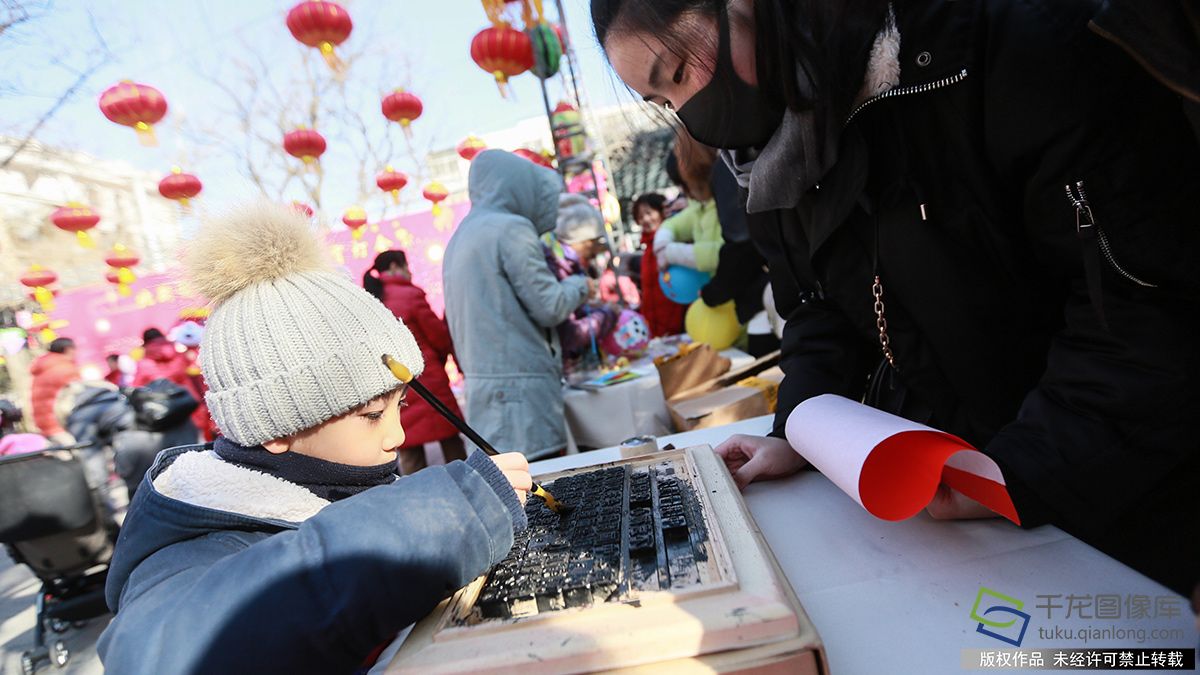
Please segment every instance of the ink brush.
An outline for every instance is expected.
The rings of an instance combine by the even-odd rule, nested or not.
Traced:
[[[450,422],[473,443],[491,457],[500,454],[497,450],[423,385],[413,377],[410,370],[397,359],[385,353],[382,357],[383,363],[396,378],[408,386],[425,400],[440,414]],[[569,508],[554,498],[552,494],[535,482],[530,492],[544,501],[547,507],[556,513],[565,513]]]

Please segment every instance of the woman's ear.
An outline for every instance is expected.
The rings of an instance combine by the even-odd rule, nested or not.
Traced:
[[[292,437],[285,437],[287,438],[277,439],[266,441],[262,444],[267,451],[273,454],[281,454],[288,451],[292,443]]]

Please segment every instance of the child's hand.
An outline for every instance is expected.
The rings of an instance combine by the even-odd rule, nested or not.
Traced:
[[[525,503],[528,491],[532,489],[532,480],[527,459],[521,453],[512,452],[495,455],[490,458],[499,467],[514,489],[520,502]]]
[[[715,449],[716,454],[721,457],[739,489],[743,489],[752,481],[782,478],[794,474],[806,465],[807,461],[793,449],[787,441],[772,437],[763,437],[743,435],[738,434],[731,437]]]

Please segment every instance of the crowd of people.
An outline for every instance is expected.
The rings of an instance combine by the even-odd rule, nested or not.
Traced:
[[[632,202],[643,250],[614,255],[602,215],[586,197],[564,194],[560,175],[510,153],[491,149],[474,157],[469,176],[471,211],[458,226],[443,256],[445,318],[436,316],[400,250],[381,253],[358,285],[330,270],[305,219],[281,205],[246,208],[204,225],[185,262],[193,284],[213,302],[198,361],[153,328],[144,334],[145,355],[131,381],[81,382],[69,340],[57,340],[34,366],[33,422],[49,441],[111,448],[120,467],[124,435],[137,430],[136,392],[169,382],[197,404],[178,425],[194,443],[157,436],[158,459],[123,471],[137,489],[109,575],[108,601],[116,616],[99,649],[113,672],[203,672],[253,668],[348,671],[370,662],[397,633],[505,555],[527,520],[522,505],[532,485],[527,462],[564,452],[563,372],[591,359],[623,310],[638,308],[655,337],[681,333],[692,311],[663,292],[661,273],[680,268],[710,275],[697,303],[733,312],[751,354],[780,350],[784,372],[774,430],[764,437],[734,436],[716,449],[739,485],[793,475],[808,463],[783,437],[790,411],[810,397],[831,392],[956,435],[985,452],[999,466],[1023,528],[1052,523],[1175,590],[1190,595],[1200,575],[1200,450],[1190,429],[1200,417],[1200,354],[1193,348],[1200,239],[1189,200],[1200,180],[1200,146],[1190,103],[1200,99],[1194,80],[1165,78],[1149,26],[1179,19],[1149,12],[1139,34],[1119,19],[1122,3],[956,2],[932,11],[921,3],[850,2],[591,0],[596,37],[618,76],[637,94],[675,113],[683,126],[667,169],[683,197],[643,194]],[[487,438],[502,454],[468,453],[455,427],[405,385],[413,378]],[[936,518],[980,518],[996,514],[943,485],[928,511]],[[465,411],[456,404],[446,366],[451,357],[464,378]],[[437,442],[448,462],[426,467],[424,445]]]

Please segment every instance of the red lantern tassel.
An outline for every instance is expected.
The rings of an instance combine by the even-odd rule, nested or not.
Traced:
[[[122,284],[128,285],[132,283],[137,279],[129,268],[123,267],[117,270],[118,281]]]
[[[442,213],[442,209],[439,202],[435,202],[432,207],[431,212],[434,217],[435,218],[439,217]]]
[[[94,248],[95,244],[93,240],[87,232],[82,230],[76,232],[77,241],[83,248]]]
[[[334,45],[329,42],[322,42],[319,47],[320,52],[328,66],[336,73],[342,73],[345,68],[345,63],[337,55],[334,50]]]
[[[391,192],[394,204],[399,205],[400,201],[399,197],[400,191],[397,189],[391,190]]]
[[[118,284],[118,292],[120,296],[127,297],[131,295],[131,289],[129,285],[122,283]]]
[[[411,141],[413,137],[413,133],[410,127],[411,120],[407,119],[402,119],[400,122],[403,132],[407,140]]]
[[[36,300],[43,309],[43,311],[47,313],[54,310],[53,294],[50,290],[44,287],[39,286],[34,288],[34,295]]]
[[[352,239],[357,240],[361,239],[363,234],[363,227],[359,226],[352,230]]]
[[[493,74],[495,78],[500,95],[507,100],[508,95],[507,92],[507,76],[501,71],[495,71]]]
[[[139,141],[142,145],[152,147],[157,146],[156,136],[152,126],[140,121],[133,126],[137,133]]]

